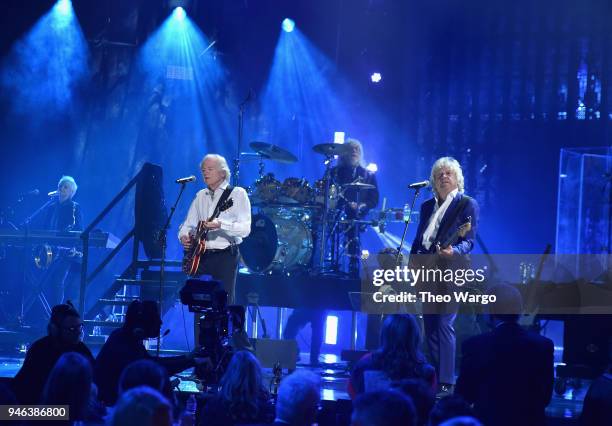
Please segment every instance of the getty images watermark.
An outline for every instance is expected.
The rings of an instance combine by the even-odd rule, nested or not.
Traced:
[[[397,266],[393,269],[373,269],[372,274],[372,285],[380,290],[372,292],[372,300],[376,303],[442,303],[446,304],[454,302],[461,303],[480,304],[484,305],[497,302],[495,295],[482,294],[471,290],[461,290],[466,284],[470,287],[484,284],[486,277],[486,268],[473,269],[469,268],[446,269],[421,267],[413,268],[406,266]],[[413,291],[397,291],[400,285],[408,285]],[[448,292],[440,291],[442,288]],[[432,288],[436,285],[440,288]]]

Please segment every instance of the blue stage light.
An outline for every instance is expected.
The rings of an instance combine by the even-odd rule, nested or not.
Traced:
[[[370,77],[372,82],[374,83],[378,83],[382,80],[382,76],[381,73],[377,72],[374,72]]]
[[[56,7],[57,12],[63,15],[68,15],[70,14],[72,9],[71,2],[70,0],[58,0],[55,7]]]
[[[333,345],[337,344],[338,324],[338,316],[332,315],[327,316],[326,324],[325,343],[328,344]]]
[[[282,28],[284,31],[289,33],[293,31],[295,27],[295,23],[292,19],[286,18],[282,21]]]
[[[179,6],[175,8],[173,12],[174,17],[179,20],[183,20],[186,16],[186,12],[184,8],[180,6]]]

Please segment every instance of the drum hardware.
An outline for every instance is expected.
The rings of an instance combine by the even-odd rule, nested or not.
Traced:
[[[312,150],[317,153],[324,155],[326,157],[332,157],[338,155],[346,155],[351,151],[351,147],[349,145],[332,143],[321,143],[313,146]]]
[[[278,146],[264,142],[255,141],[250,143],[249,146],[257,153],[265,157],[270,160],[282,163],[291,164],[297,162],[297,158],[290,152]]]

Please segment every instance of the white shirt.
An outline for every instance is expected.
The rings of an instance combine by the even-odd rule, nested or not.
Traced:
[[[210,249],[226,249],[231,243],[240,244],[244,238],[249,235],[251,227],[251,206],[246,191],[240,187],[235,187],[228,198],[233,200],[233,205],[227,210],[220,213],[218,220],[221,225],[219,229],[212,229],[208,232],[206,247]],[[207,221],[213,213],[216,206],[224,190],[229,184],[224,183],[213,192],[211,189],[203,189],[198,192],[190,207],[185,220],[180,226],[178,235],[179,239],[183,236],[195,233],[197,226],[200,221]]]
[[[431,245],[437,235],[442,220],[449,206],[458,193],[458,188],[449,193],[445,199],[441,206],[438,206],[437,197],[433,212],[430,218],[428,225],[423,234],[422,240],[422,244],[426,250],[430,250]]]

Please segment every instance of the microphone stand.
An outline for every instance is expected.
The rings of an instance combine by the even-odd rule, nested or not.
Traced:
[[[171,208],[165,224],[159,232],[159,242],[161,249],[160,269],[159,290],[159,313],[161,317],[163,312],[162,308],[163,294],[163,285],[164,281],[167,245],[167,232],[179,201],[186,187],[187,182],[182,182],[180,191],[174,204]],[[160,353],[161,339],[161,327],[157,339],[157,343],[156,356],[159,357]]]
[[[412,221],[411,218],[415,203],[417,198],[420,193],[421,187],[417,187],[415,190],[410,209],[410,216],[405,220],[405,224],[402,237],[399,245],[397,249],[396,264],[399,264],[401,255],[401,253],[407,232],[409,226]]]

